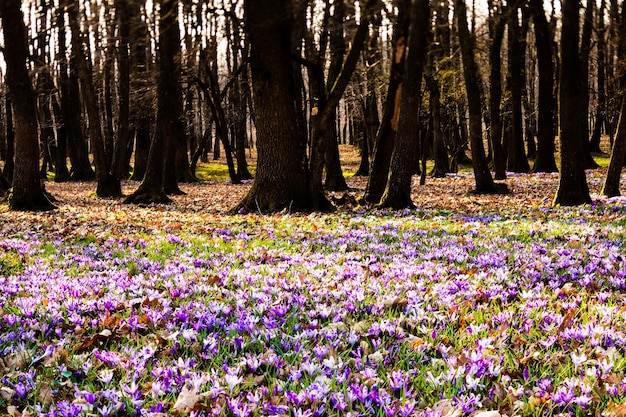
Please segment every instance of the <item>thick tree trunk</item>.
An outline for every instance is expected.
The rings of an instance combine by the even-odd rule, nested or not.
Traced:
[[[306,153],[306,137],[303,130],[299,128],[296,99],[297,95],[291,56],[292,23],[287,0],[245,0],[244,5],[246,24],[251,43],[250,52],[250,61],[256,121],[258,155],[256,177],[249,192],[233,210],[237,212],[274,212],[283,210],[296,211],[311,209],[316,198],[324,198],[310,195]]]
[[[410,25],[406,58],[402,84],[403,88],[395,147],[393,152],[389,176],[386,189],[381,199],[380,206],[398,209],[409,207],[414,207],[411,197],[411,181],[416,163],[414,156],[418,146],[419,118],[419,111],[421,99],[420,90],[426,55],[430,25],[429,0],[405,0],[410,11]]]
[[[564,0],[562,7],[563,18],[562,22],[561,51],[560,92],[559,96],[560,106],[560,120],[561,132],[560,136],[561,148],[561,169],[559,185],[554,201],[554,205],[573,206],[591,202],[586,177],[584,163],[584,149],[582,136],[580,130],[580,84],[578,58],[579,10],[579,0]]]
[[[459,39],[463,64],[463,72],[466,86],[469,114],[469,130],[472,161],[476,187],[473,193],[487,194],[507,192],[505,184],[495,184],[491,175],[485,154],[482,135],[482,116],[478,69],[474,57],[474,51],[472,39],[467,24],[466,9],[464,0],[455,0],[455,14],[457,19],[459,34]]]
[[[537,143],[537,153],[532,172],[557,172],[557,168],[554,153],[555,149],[554,120],[554,76],[552,56],[552,38],[541,0],[530,0],[529,6],[533,21],[537,53],[538,77],[538,120]]]
[[[55,208],[46,196],[38,170],[39,158],[37,113],[34,94],[26,65],[27,49],[27,36],[19,0],[4,0],[0,5],[0,16],[2,20],[4,38],[12,41],[5,43],[3,52],[6,64],[6,78],[12,100],[15,126],[15,166],[12,186],[12,190],[9,196],[9,206],[11,210],[49,210]]]

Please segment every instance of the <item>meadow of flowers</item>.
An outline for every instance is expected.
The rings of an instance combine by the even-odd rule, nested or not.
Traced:
[[[179,415],[212,416],[479,416],[626,415],[626,248],[626,199],[596,199],[593,205],[580,208],[537,207],[524,214],[506,209],[467,213],[430,209],[401,212],[344,212],[326,215],[217,216],[193,229],[183,223],[158,230],[134,228],[97,233],[87,228],[75,234],[35,230],[1,235],[0,245],[0,416],[156,416]]]

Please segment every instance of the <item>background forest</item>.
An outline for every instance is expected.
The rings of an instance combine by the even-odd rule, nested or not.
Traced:
[[[167,202],[171,194],[181,193],[177,183],[195,181],[198,163],[225,156],[230,180],[235,184],[252,178],[247,158],[258,151],[258,167],[252,189],[235,210],[331,209],[324,190],[339,191],[347,188],[338,145],[347,143],[360,149],[361,162],[356,175],[369,176],[364,202],[397,208],[411,207],[410,187],[412,174],[440,177],[458,171],[463,164],[472,164],[477,193],[504,193],[507,172],[554,172],[561,166],[561,183],[554,203],[568,205],[590,202],[584,169],[599,167],[593,157],[616,150],[603,193],[616,196],[625,148],[619,126],[625,30],[621,3],[591,0],[585,4],[518,0],[505,2],[421,1],[264,0],[256,2],[195,0],[130,1],[9,1],[2,3],[5,65],[0,104],[0,155],[4,163],[0,183],[13,209],[50,208],[49,196],[38,183],[52,171],[56,182],[96,180],[98,197],[121,197],[120,181],[130,178],[143,182],[125,202]]]
[[[626,31],[626,8],[618,1],[591,0],[480,2],[411,0],[346,2],[337,0],[125,0],[0,1],[2,55],[0,85],[1,188],[9,203],[0,207],[0,417],[168,416],[221,417],[462,417],[626,416],[626,197],[617,197],[626,148],[626,105],[622,93]]]

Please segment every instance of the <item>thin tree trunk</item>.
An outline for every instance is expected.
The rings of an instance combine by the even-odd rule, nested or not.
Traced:
[[[605,0],[601,0],[600,7],[598,12],[597,25],[597,75],[598,103],[595,117],[596,121],[590,143],[590,152],[601,153],[602,151],[600,147],[601,139],[603,131],[603,126],[607,125],[606,114],[607,100],[605,87],[606,77],[606,32],[604,22]]]
[[[523,75],[525,50],[525,43],[522,38],[526,35],[518,21],[518,11],[520,7],[519,3],[513,0],[508,2],[510,9],[508,23],[508,57],[509,61],[508,70],[510,83],[509,84],[511,96],[511,129],[508,144],[508,170],[512,172],[523,173],[529,172],[530,168],[524,147],[522,107],[522,94],[524,83]]]
[[[505,184],[495,184],[489,170],[488,163],[485,154],[482,135],[482,116],[478,69],[474,57],[474,51],[472,39],[468,29],[465,4],[464,0],[455,0],[455,14],[457,19],[463,66],[463,72],[466,86],[469,114],[469,124],[471,147],[472,162],[476,187],[473,193],[487,194],[507,192]]]
[[[541,0],[530,0],[529,6],[533,21],[537,54],[538,76],[538,112],[537,153],[532,172],[557,172],[557,168],[554,153],[555,149],[554,118],[554,74],[552,56],[552,38]]]
[[[490,46],[489,50],[490,66],[489,83],[490,81],[490,142],[495,175],[495,179],[500,180],[506,179],[506,157],[502,143],[502,136],[503,127],[500,108],[502,99],[501,72],[501,48],[506,24],[506,20],[502,14],[490,17]]]
[[[104,139],[102,133],[100,117],[95,89],[93,82],[90,64],[84,50],[84,44],[80,32],[78,3],[77,0],[69,0],[67,7],[69,19],[69,25],[71,29],[71,37],[72,51],[76,64],[89,121],[89,136],[96,169],[97,184],[96,195],[99,197],[118,197],[122,195],[120,181],[111,175],[110,171],[110,167],[107,163]]]
[[[589,112],[589,102],[590,98],[589,87],[589,60],[591,49],[591,41],[593,29],[593,12],[595,0],[588,0],[584,15],[584,22],[582,30],[580,46],[578,57],[579,73],[578,71],[579,83],[579,93],[578,97],[579,103],[579,132],[583,147],[581,157],[586,168],[598,168],[599,166],[591,154],[590,145]]]

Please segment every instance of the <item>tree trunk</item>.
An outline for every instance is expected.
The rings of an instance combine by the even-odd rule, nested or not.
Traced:
[[[153,103],[158,100],[152,94],[154,83],[150,71],[151,62],[147,59],[150,54],[150,46],[147,22],[141,17],[141,11],[146,5],[146,0],[128,0],[126,4],[130,28],[130,69],[131,73],[130,90],[130,114],[131,120],[135,126],[134,133],[130,133],[129,140],[132,144],[133,136],[135,145],[133,171],[130,180],[143,181],[147,168],[152,124],[154,116],[153,109]],[[133,147],[129,144],[130,150]]]
[[[342,70],[342,65],[347,48],[344,33],[344,21],[346,18],[346,13],[344,0],[333,0],[333,7],[334,12],[331,16],[329,22],[329,40],[330,62],[328,70],[328,82],[325,86],[327,90],[323,93],[328,96],[335,80],[338,78]],[[332,191],[342,191],[348,189],[342,170],[340,162],[338,145],[339,143],[339,135],[336,115],[337,111],[335,106],[328,118],[329,122],[325,126],[325,139],[324,164],[326,168],[325,188]]]
[[[537,53],[538,77],[538,110],[537,153],[532,172],[558,172],[554,153],[555,149],[554,120],[554,74],[552,56],[552,38],[541,0],[530,0],[529,6],[533,21]]]
[[[102,135],[101,122],[95,88],[93,83],[91,67],[90,63],[84,49],[84,45],[80,31],[79,14],[79,6],[77,0],[70,0],[67,4],[67,9],[71,31],[71,38],[72,52],[75,60],[82,93],[84,99],[89,121],[89,136],[96,169],[97,186],[96,195],[99,197],[118,197],[122,195],[120,181],[111,175],[110,171],[110,167],[107,163],[106,153],[104,139]]]
[[[159,21],[159,72],[157,86],[158,101],[157,106],[157,122],[156,131],[150,147],[145,175],[138,189],[126,198],[124,202],[137,204],[154,203],[168,203],[172,201],[165,193],[175,193],[179,191],[176,181],[174,153],[177,139],[184,128],[181,121],[182,99],[179,83],[180,65],[180,35],[178,23],[178,0],[160,0]]]
[[[626,96],[623,96],[617,130],[609,164],[601,193],[608,197],[613,197],[621,195],[619,188],[621,173],[626,156]]]
[[[390,165],[394,147],[398,123],[402,90],[402,80],[404,68],[406,45],[410,20],[409,11],[404,8],[400,7],[397,14],[392,43],[392,59],[387,93],[383,110],[383,114],[375,145],[371,170],[364,195],[362,199],[366,202],[372,204],[379,204],[386,188]]]
[[[602,153],[600,146],[603,129],[607,122],[606,118],[607,100],[605,87],[606,77],[606,40],[605,42],[606,31],[604,22],[605,0],[601,0],[597,21],[597,75],[598,103],[596,113],[594,130],[590,142],[590,151],[593,153]]]
[[[17,0],[4,0],[0,5],[0,16],[2,20],[4,38],[12,41],[5,43],[3,52],[6,64],[6,78],[12,102],[15,125],[15,166],[12,186],[12,190],[9,196],[9,209],[14,210],[49,210],[55,208],[46,196],[38,170],[39,158],[37,114],[34,94],[26,65],[27,51],[27,35],[20,6],[21,2]]]
[[[410,11],[410,25],[405,65],[402,83],[403,87],[395,146],[393,152],[388,182],[384,193],[381,199],[380,206],[398,209],[409,207],[414,207],[411,197],[411,181],[416,161],[414,157],[415,151],[418,147],[419,113],[421,98],[420,90],[426,55],[430,25],[429,0],[405,0]]]
[[[129,9],[126,2],[121,0],[115,0],[116,15],[118,19],[119,35],[118,68],[119,83],[118,88],[119,105],[118,124],[118,130],[114,147],[112,166],[112,172],[118,179],[127,178],[130,176],[128,160],[131,149],[129,149],[129,142],[131,133],[130,124],[130,59],[129,55],[130,41],[130,26]]]
[[[583,148],[581,154],[585,168],[598,168],[599,166],[591,154],[590,145],[589,112],[589,102],[590,98],[589,87],[589,60],[591,48],[591,40],[593,29],[593,12],[595,0],[588,0],[584,15],[584,22],[582,30],[579,54],[578,53],[579,76],[579,93],[578,97],[579,103],[579,135],[580,133]]]
[[[509,87],[511,95],[511,129],[508,144],[508,170],[512,172],[521,173],[527,173],[530,169],[524,146],[522,107],[522,95],[524,84],[524,80],[523,73],[525,61],[525,43],[522,38],[526,36],[518,20],[518,11],[520,7],[519,3],[515,1],[509,1],[508,38],[508,59]]]
[[[475,61],[473,43],[467,24],[466,9],[464,0],[455,0],[455,14],[457,19],[459,35],[459,39],[463,64],[463,71],[465,82],[467,95],[469,114],[469,130],[472,161],[476,187],[473,193],[484,194],[501,193],[506,191],[506,186],[503,184],[495,184],[491,175],[485,154],[482,135],[482,116],[478,68]]]
[[[579,14],[579,0],[564,0],[562,7],[561,62],[559,99],[560,103],[560,121],[561,131],[560,135],[561,149],[561,169],[559,185],[554,201],[554,205],[573,206],[591,202],[586,177],[584,163],[584,149],[582,137],[580,130],[580,84],[578,58]]]
[[[620,114],[610,160],[603,187],[601,193],[608,197],[612,197],[621,195],[619,189],[621,173],[626,156],[626,95],[622,95]],[[617,27],[616,34],[618,46],[617,51],[618,60],[623,61],[626,56],[626,7],[622,5],[622,15],[618,14],[617,10],[613,10],[613,15],[620,17]],[[623,72],[618,81],[620,85],[624,85],[624,76]]]
[[[5,164],[3,170],[3,176],[11,183],[14,174],[15,162],[14,164],[15,152],[15,132],[13,124],[13,114],[10,94],[5,95],[6,132],[6,138],[7,144]]]
[[[64,7],[59,7],[57,16],[58,38],[59,82],[61,109],[61,113],[66,130],[67,148],[71,164],[70,179],[76,181],[87,181],[95,179],[95,174],[90,163],[86,140],[83,133],[81,118],[81,106],[79,88],[74,59],[67,63],[65,14]]]
[[[430,108],[432,116],[433,142],[433,151],[434,165],[430,174],[436,178],[443,178],[450,172],[450,168],[447,151],[445,144],[444,136],[441,125],[441,98],[439,86],[437,82],[432,75],[430,68],[425,78],[426,85],[430,94]]]
[[[495,179],[502,180],[506,179],[506,157],[502,143],[503,132],[503,127],[500,108],[502,97],[501,74],[501,48],[505,30],[506,20],[500,13],[490,17],[489,32],[491,41],[489,50],[490,66],[489,83],[490,81],[490,142],[495,175]],[[491,13],[498,13],[494,11]]]
[[[258,155],[256,177],[249,192],[233,210],[237,212],[274,212],[283,210],[296,211],[306,210],[312,208],[312,197],[309,192],[308,174],[306,152],[306,137],[303,130],[299,128],[296,99],[297,95],[291,53],[292,23],[287,0],[245,0],[244,5],[245,20],[251,44],[250,49],[250,61],[256,122]]]

